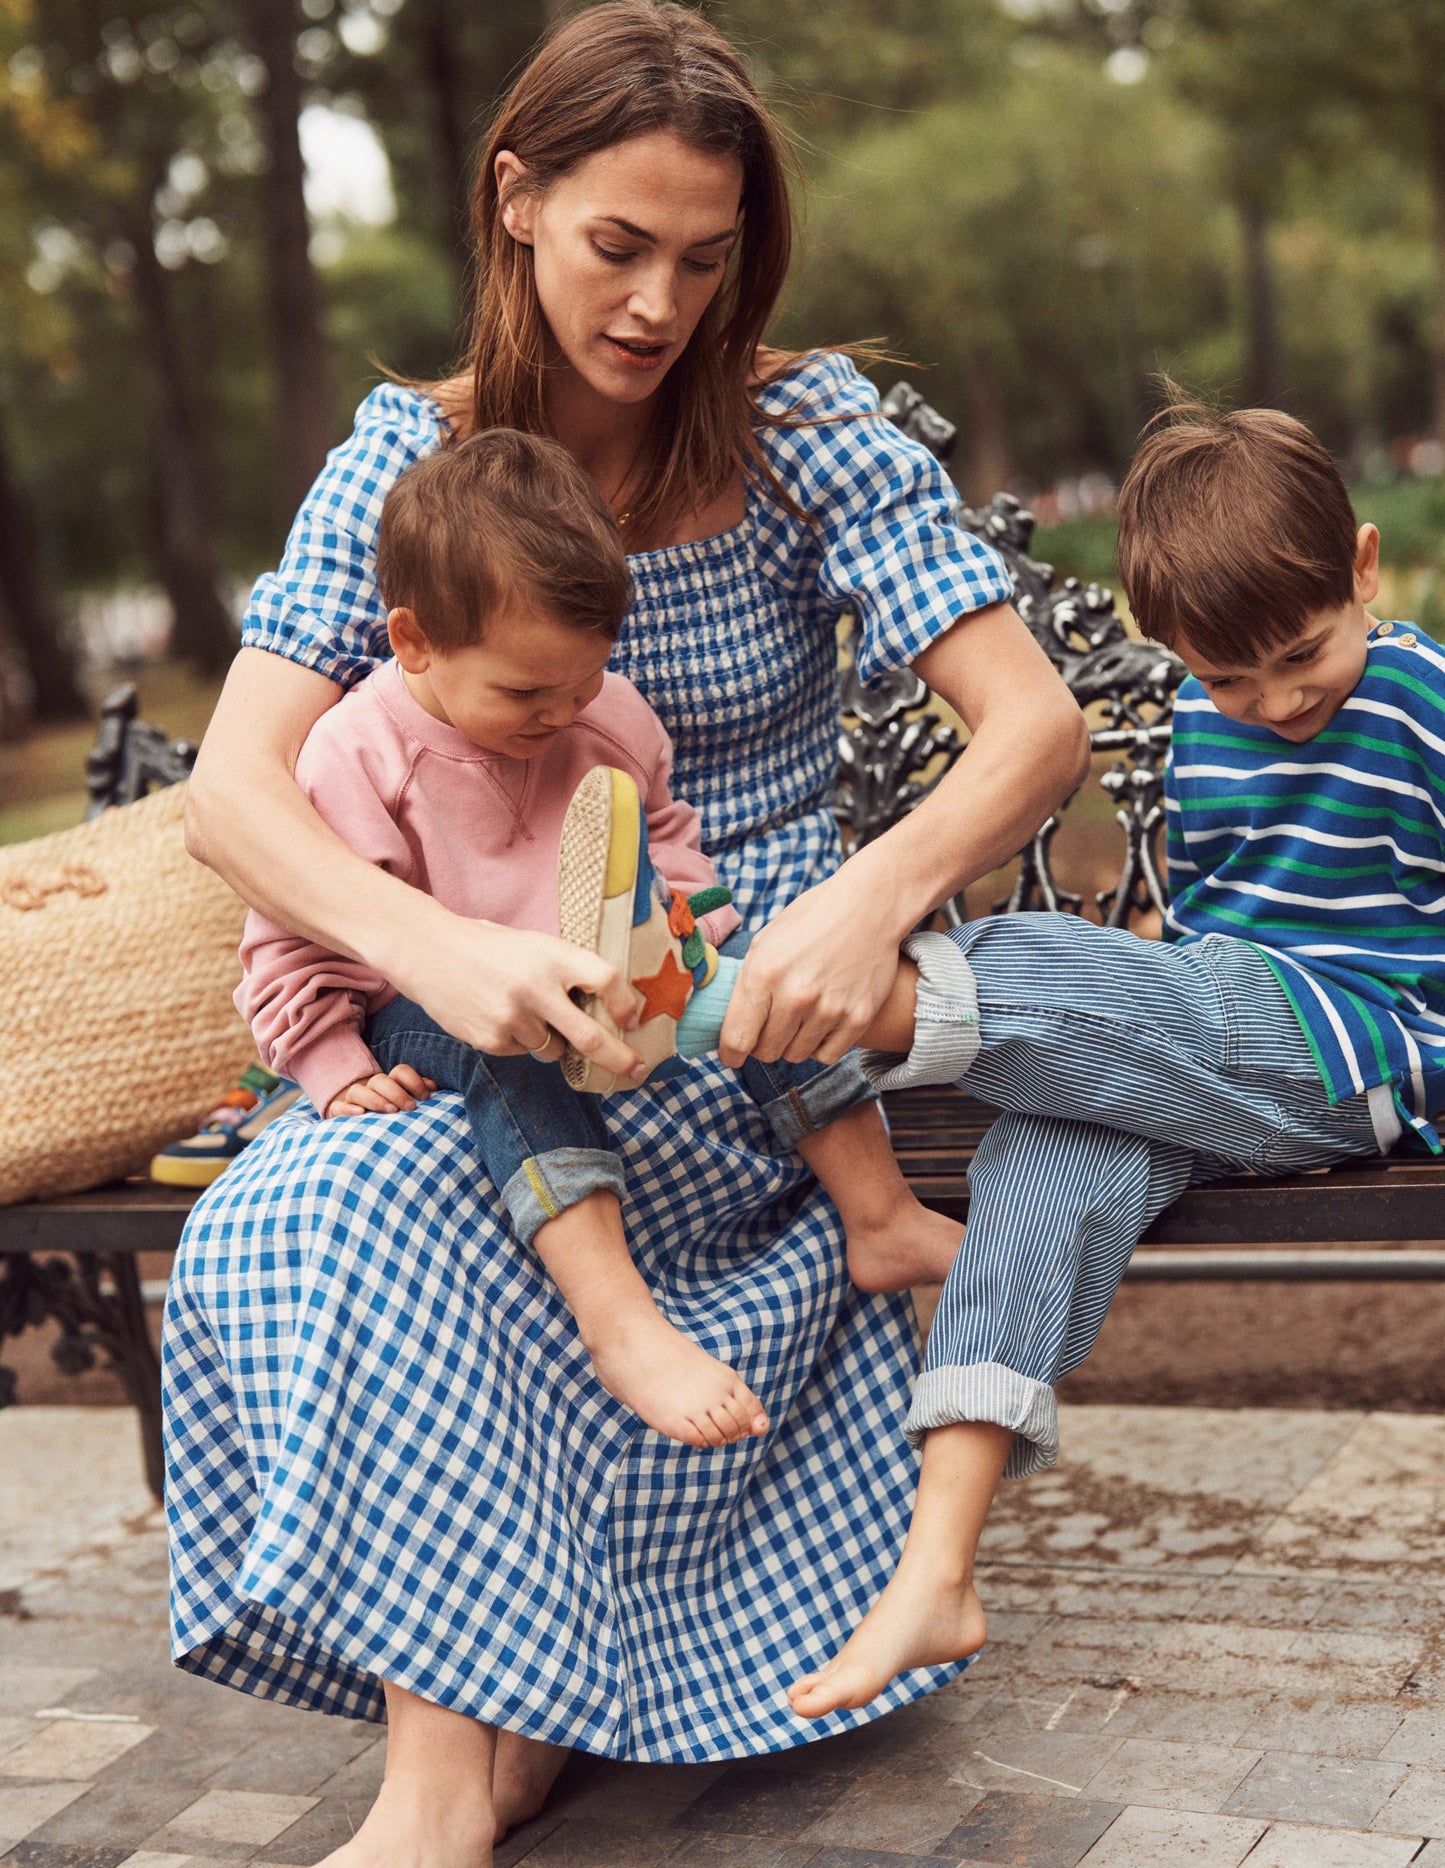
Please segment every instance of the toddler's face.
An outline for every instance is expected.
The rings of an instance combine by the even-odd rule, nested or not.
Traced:
[[[411,694],[432,716],[445,721],[482,749],[521,760],[536,757],[599,694],[612,644],[606,636],[568,626],[536,612],[506,612],[489,619],[483,642],[443,654],[417,643],[395,620],[410,613],[394,611],[390,620],[392,643]]]
[[[1296,636],[1253,663],[1228,665],[1215,663],[1181,639],[1174,650],[1204,686],[1217,710],[1229,719],[1265,727],[1287,741],[1304,744],[1326,728],[1357,685],[1365,668],[1369,631],[1374,622],[1364,607],[1377,595],[1379,535],[1374,525],[1366,525],[1359,530],[1352,600],[1340,608],[1314,613]]]

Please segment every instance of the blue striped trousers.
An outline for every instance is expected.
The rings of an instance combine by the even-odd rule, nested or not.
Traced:
[[[906,1426],[915,1442],[931,1428],[961,1421],[992,1421],[1017,1431],[1007,1473],[1018,1477],[1056,1462],[1059,1435],[1053,1385],[1088,1356],[1136,1243],[1151,1221],[1188,1186],[1240,1171],[1287,1174],[1388,1147],[1399,1133],[1387,1090],[1332,1107],[1302,1031],[1269,966],[1249,942],[1217,935],[1183,947],[1152,942],[1063,914],[1026,913],[982,919],[943,935],[916,936],[907,949],[920,965],[917,1036],[908,1060],[866,1053],[865,1064],[882,1089],[949,1080],[1005,1112],[990,1128],[970,1168],[971,1203],[966,1238],[945,1285]]]

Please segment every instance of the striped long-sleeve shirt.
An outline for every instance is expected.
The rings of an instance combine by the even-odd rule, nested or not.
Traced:
[[[1390,1082],[1402,1117],[1440,1151],[1431,1117],[1445,1110],[1445,651],[1403,625],[1385,623],[1372,632],[1362,679],[1327,728],[1305,744],[1291,744],[1268,729],[1225,719],[1193,677],[1178,690],[1166,787],[1170,904],[1164,936],[1181,942],[1217,932],[1247,939],[1267,958],[1296,1011],[1333,1102]]]

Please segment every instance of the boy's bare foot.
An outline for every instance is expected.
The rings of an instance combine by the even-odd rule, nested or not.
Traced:
[[[506,1731],[498,1731],[493,1769],[492,1801],[495,1813],[495,1843],[500,1843],[506,1835],[541,1812],[570,1753],[567,1748]]]
[[[945,1664],[977,1653],[987,1635],[984,1611],[971,1580],[940,1589],[936,1577],[912,1579],[905,1561],[839,1654],[821,1670],[798,1681],[788,1691],[789,1704],[800,1717],[816,1718],[837,1709],[864,1707],[884,1690],[896,1675],[914,1668]]]
[[[733,1369],[708,1354],[671,1326],[649,1301],[600,1320],[594,1330],[582,1333],[601,1385],[655,1430],[694,1447],[716,1447],[766,1433],[770,1422],[759,1401]]]
[[[489,1798],[482,1794],[468,1798],[460,1786],[443,1800],[429,1786],[400,1779],[385,1782],[365,1820],[351,1841],[324,1858],[319,1868],[492,1868],[494,1819]]]
[[[847,1267],[852,1283],[865,1292],[903,1291],[919,1284],[943,1282],[963,1244],[962,1224],[926,1208],[905,1188],[902,1197],[891,1202],[887,1211],[865,1219],[840,1208],[845,1227]]]

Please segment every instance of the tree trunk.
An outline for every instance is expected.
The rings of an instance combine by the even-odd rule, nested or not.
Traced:
[[[237,647],[236,631],[218,589],[218,567],[205,490],[208,483],[207,465],[173,327],[167,285],[146,228],[133,239],[137,257],[134,278],[152,383],[152,454],[160,571],[174,614],[171,652],[208,673],[218,673],[228,665]]]
[[[293,0],[251,0],[252,43],[268,74],[258,107],[269,158],[263,193],[269,304],[276,389],[277,497],[287,523],[298,508],[323,463],[332,435],[330,360],[322,327],[320,289],[309,251],[310,232],[303,191],[304,173],[298,122],[302,99],[295,50],[297,22]]]
[[[462,55],[450,14],[449,0],[427,0],[422,30],[422,59],[431,100],[437,152],[447,213],[446,228],[460,292],[466,281],[470,256],[469,211],[471,181],[465,109],[458,84],[463,72]]]
[[[985,506],[995,493],[1012,488],[1015,479],[1007,408],[993,359],[983,347],[971,345],[967,356],[968,404],[967,422],[961,437],[963,457],[957,480],[970,505]]]
[[[78,683],[74,659],[65,642],[59,615],[46,587],[30,512],[9,467],[4,432],[0,429],[0,613],[8,622],[33,687],[35,719],[50,722],[85,718],[89,711]]]
[[[1256,194],[1248,191],[1239,202],[1245,254],[1247,343],[1245,381],[1245,400],[1250,407],[1277,407],[1283,392],[1277,297],[1269,238],[1271,217],[1263,200]]]
[[[1424,99],[1426,138],[1427,170],[1433,206],[1432,241],[1435,266],[1435,295],[1429,330],[1432,395],[1432,432],[1435,439],[1445,446],[1445,86],[1440,85],[1438,81]]]

